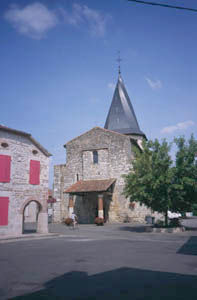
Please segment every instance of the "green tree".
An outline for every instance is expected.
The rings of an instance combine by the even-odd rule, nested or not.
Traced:
[[[171,158],[169,154],[171,147],[166,140],[163,140],[161,145],[157,139],[154,141],[143,141],[143,151],[141,151],[137,148],[134,149],[135,158],[132,164],[132,168],[129,174],[125,176],[125,182],[124,193],[126,197],[130,197],[130,200],[138,202],[142,205],[143,204],[155,211],[165,214],[165,224],[168,225],[168,210],[171,210],[172,204],[172,185],[173,177],[174,173],[172,167],[172,162]]]
[[[174,184],[179,187],[179,191],[175,196],[173,205],[174,205],[173,209],[184,213],[188,211],[192,211],[193,206],[197,204],[197,150],[197,142],[192,134],[188,142],[186,142],[184,137],[175,138],[174,141],[176,144],[178,149],[176,155],[175,165],[174,170]]]
[[[196,158],[197,152],[197,142],[192,135],[187,144],[183,137],[173,139],[177,146],[176,160],[174,165],[169,153],[172,145],[163,140],[160,144],[157,139],[154,141],[143,141],[143,151],[136,147],[134,149],[135,160],[133,160],[132,167],[128,175],[125,175],[125,182],[124,193],[126,197],[130,197],[130,201],[135,201],[145,205],[153,210],[165,214],[165,225],[168,225],[168,210],[175,212],[183,212],[190,211],[192,207],[196,205],[197,199],[197,162]]]

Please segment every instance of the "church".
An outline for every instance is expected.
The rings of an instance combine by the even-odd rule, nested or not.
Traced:
[[[133,147],[138,147],[142,150],[142,140],[147,138],[140,128],[134,110],[127,92],[121,75],[119,70],[118,79],[111,104],[104,127],[95,127],[79,136],[71,140],[64,145],[66,152],[66,164],[63,164],[54,166],[54,178],[53,195],[57,201],[54,205],[54,222],[61,222],[70,215],[74,211],[78,218],[79,223],[93,223],[96,217],[104,218],[105,222],[113,223],[132,222],[144,222],[146,216],[152,213],[146,206],[141,206],[137,203],[132,202],[123,195],[124,183],[123,175],[128,174],[132,166],[132,161],[134,158]]]

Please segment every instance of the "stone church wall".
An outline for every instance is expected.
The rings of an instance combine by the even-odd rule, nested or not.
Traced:
[[[109,178],[110,174],[109,173],[110,165],[109,150],[108,148],[106,149],[97,149],[98,157],[98,163],[94,164],[93,161],[93,151],[91,150],[84,150],[82,153],[83,173],[83,180],[98,179],[105,179]]]
[[[130,200],[126,198],[122,195],[124,184],[123,174],[127,174],[132,166],[133,155],[132,150],[133,144],[131,143],[130,136],[124,135],[97,127],[96,127],[91,130],[67,143],[66,147],[67,151],[67,158],[66,165],[55,166],[54,171],[54,197],[58,197],[58,202],[56,203],[55,218],[56,221],[60,221],[68,216],[68,195],[63,193],[64,190],[77,181],[77,179],[82,180],[116,178],[116,181],[112,198],[107,200],[109,204],[108,215],[108,222],[128,222],[133,221],[144,222],[145,216],[151,214],[150,210],[145,207],[141,207],[137,203],[134,208],[130,208]],[[75,210],[77,214],[80,214],[81,221],[90,222],[92,216],[88,217],[89,211],[95,209],[94,198],[88,200],[87,197],[91,198],[91,194],[85,197],[75,197]],[[98,150],[98,164],[93,164],[93,151]]]

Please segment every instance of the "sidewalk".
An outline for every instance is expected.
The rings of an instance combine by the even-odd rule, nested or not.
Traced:
[[[7,242],[11,242],[23,240],[41,239],[50,238],[52,238],[56,236],[58,237],[59,235],[60,234],[56,233],[40,234],[38,233],[34,233],[30,234],[22,234],[18,236],[14,235],[16,236],[8,235],[4,235],[0,236],[0,244],[3,243]]]
[[[137,231],[141,232],[141,228],[145,226],[141,224],[138,225],[129,223],[125,224],[105,224],[105,226],[99,227],[101,226],[97,226],[94,224],[79,224],[73,231],[73,228],[69,227],[64,224],[56,223],[49,223],[48,226],[49,234],[29,233],[22,234],[19,236],[13,235],[4,235],[0,236],[0,244],[5,243],[19,241],[36,240],[45,239],[57,237],[65,237],[90,238],[94,238],[101,235],[102,234],[104,238],[104,236],[109,234],[117,234],[117,232],[121,233],[120,229],[123,227],[128,226],[132,228],[136,227],[136,231]]]
[[[125,223],[121,224],[106,224],[103,226],[97,226],[94,224],[80,224],[74,229],[69,227],[64,224],[56,223],[48,223],[49,233],[47,234],[31,233],[31,232],[23,234],[19,236],[8,236],[4,235],[0,236],[0,244],[5,243],[19,241],[37,240],[62,237],[67,238],[75,238],[106,239],[110,237],[118,237],[131,238],[131,234],[139,237],[141,234],[147,238],[148,234],[145,229],[146,228],[151,226],[148,224]],[[194,217],[182,220],[182,224],[190,230],[180,234],[183,236],[187,236],[191,234],[191,229],[193,235],[197,235],[197,217]],[[169,235],[169,233],[166,234]]]

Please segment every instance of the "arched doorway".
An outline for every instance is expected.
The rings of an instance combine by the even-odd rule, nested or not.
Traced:
[[[23,217],[22,232],[23,234],[34,233],[38,232],[38,227],[39,213],[41,212],[42,208],[41,204],[37,201],[35,200],[31,200],[24,206],[23,213]]]

